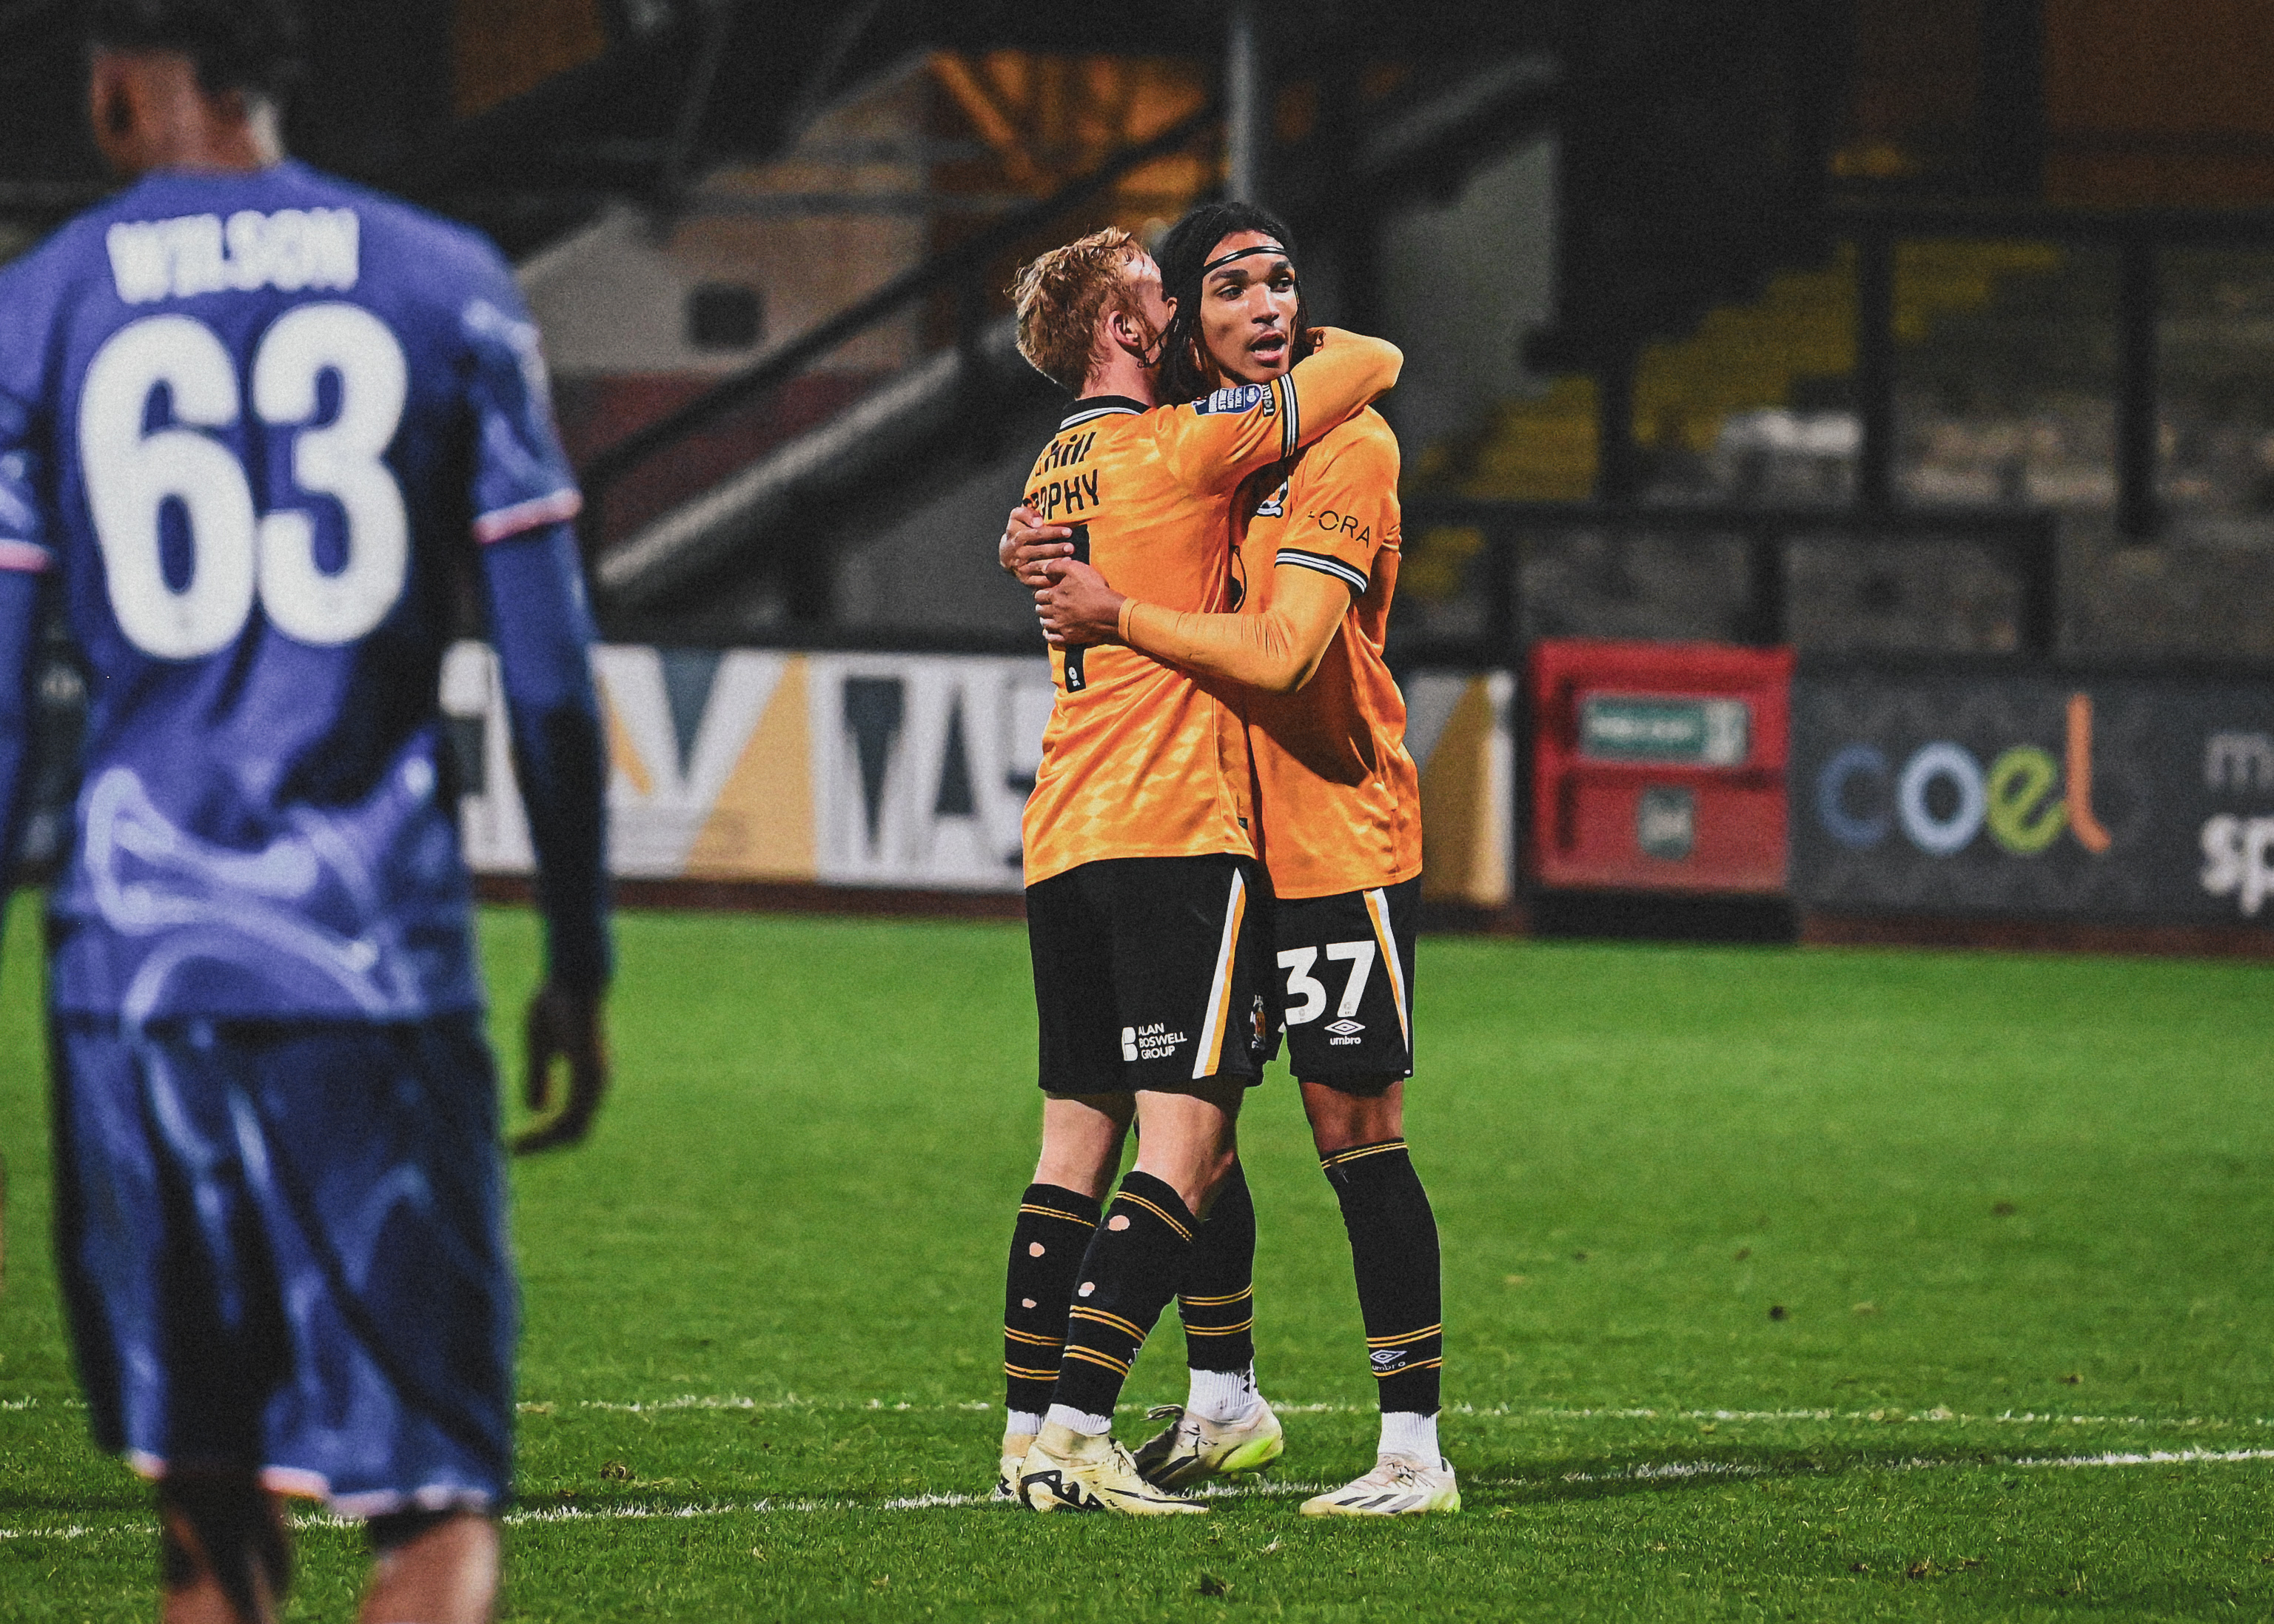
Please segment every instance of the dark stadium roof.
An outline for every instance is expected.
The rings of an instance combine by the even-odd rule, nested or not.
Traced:
[[[1227,33],[1227,5],[1171,0],[1148,7],[1050,5],[999,0],[947,5],[916,0],[732,0],[719,7],[689,0],[605,0],[614,43],[606,55],[470,121],[453,117],[451,0],[324,0],[310,78],[290,117],[294,147],[312,161],[470,216],[510,242],[541,237],[595,190],[650,191],[703,162],[774,152],[802,119],[835,94],[926,48],[1218,56]],[[33,222],[57,219],[100,194],[107,183],[83,128],[83,78],[76,0],[0,0],[0,214]],[[1261,0],[1257,18],[1276,64],[1289,71],[1362,46],[1370,56],[1416,62],[1471,60],[1480,51],[1539,47],[1551,31],[1554,0],[1456,4],[1442,0]]]

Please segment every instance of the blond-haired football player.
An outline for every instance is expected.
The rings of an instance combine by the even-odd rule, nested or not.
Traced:
[[[1257,867],[1246,729],[1232,708],[1187,675],[1125,647],[1053,651],[1057,696],[1024,825],[1028,918],[1038,1013],[1045,1133],[1035,1180],[1020,1202],[1006,1280],[1006,1485],[1032,1507],[1175,1515],[1203,1508],[1145,1482],[1111,1432],[1111,1411],[1137,1349],[1185,1275],[1193,1237],[1236,1161],[1236,1114],[1267,1053],[1268,889]],[[1296,372],[1173,409],[1157,407],[1162,337],[1171,318],[1154,262],[1126,234],[1106,230],[1043,256],[1022,272],[1016,292],[1022,353],[1080,397],[1034,465],[1026,503],[1065,530],[1074,555],[1098,563],[1156,601],[1201,614],[1232,606],[1227,537],[1233,502],[1246,476],[1286,459],[1394,383],[1401,359],[1392,346],[1342,334]],[[1140,1154],[1108,1209],[1099,1207],[1132,1120],[1140,1126]]]
[[[1285,979],[1282,1016],[1315,1144],[1344,1214],[1382,1416],[1376,1465],[1352,1484],[1306,1502],[1306,1515],[1395,1515],[1458,1509],[1457,1478],[1436,1440],[1442,1333],[1437,1227],[1403,1137],[1403,1088],[1412,1070],[1412,947],[1421,862],[1418,773],[1404,746],[1404,707],[1382,652],[1398,558],[1397,444],[1385,420],[1367,409],[1250,480],[1234,510],[1236,548],[1254,586],[1241,612],[1196,612],[1165,604],[1077,553],[1044,566],[1054,583],[1038,597],[1044,624],[1055,645],[1141,651],[1172,669],[1241,687],[1257,788],[1262,851],[1275,893],[1275,962]],[[1187,218],[1161,247],[1166,288],[1178,303],[1164,370],[1171,391],[1196,391],[1269,375],[1281,353],[1254,341],[1292,301],[1293,270],[1284,229],[1250,207],[1225,204]],[[1186,1455],[1201,1455],[1207,1429],[1193,1425]]]

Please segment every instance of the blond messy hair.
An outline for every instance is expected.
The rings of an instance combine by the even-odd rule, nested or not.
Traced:
[[[1078,395],[1098,351],[1097,325],[1111,308],[1132,309],[1127,268],[1145,250],[1127,231],[1111,226],[1041,255],[1020,270],[1012,289],[1018,325],[1017,343],[1020,353],[1037,371]]]

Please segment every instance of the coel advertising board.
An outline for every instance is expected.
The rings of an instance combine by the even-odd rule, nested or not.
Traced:
[[[1803,908],[1849,914],[1928,914],[2144,922],[2274,925],[2274,681],[1842,665],[1803,666],[1795,680],[1790,776],[1792,892]]]

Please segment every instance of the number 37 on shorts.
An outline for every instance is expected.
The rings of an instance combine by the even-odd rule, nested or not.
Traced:
[[[1421,882],[1418,876],[1398,885],[1316,898],[1277,900],[1275,910],[1276,959],[1284,994],[1282,1011],[1291,1067],[1298,1079],[1323,1083],[1392,1079],[1412,1075],[1412,947]]]

